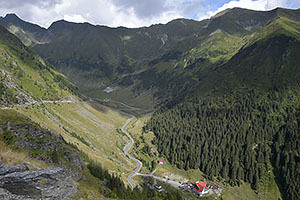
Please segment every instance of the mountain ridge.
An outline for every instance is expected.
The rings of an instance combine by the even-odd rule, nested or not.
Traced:
[[[298,38],[297,23],[299,16],[299,10],[293,10],[278,8],[268,11],[256,11],[239,8],[233,8],[225,11],[220,15],[216,15],[212,18],[200,21],[181,19],[176,19],[164,24],[158,24],[140,28],[128,28],[122,27],[112,28],[100,25],[93,25],[89,23],[75,23],[62,20],[54,22],[46,29],[41,32],[41,37],[28,42],[35,34],[30,33],[30,28],[15,33],[19,38],[28,44],[59,71],[66,75],[83,93],[94,98],[110,98],[153,110],[155,104],[160,104],[171,98],[182,95],[198,81],[198,77],[204,76],[224,64],[243,47],[251,44],[271,34],[278,34],[273,29],[282,31],[284,27],[285,33]],[[142,98],[149,106],[141,105],[138,98]],[[116,88],[110,93],[104,92],[107,87]],[[129,102],[128,99],[136,99]],[[126,89],[126,93],[121,91]]]
[[[299,116],[300,46],[300,10],[291,10],[278,8],[270,11],[257,11],[235,8],[227,10],[213,18],[202,21],[185,20],[179,19],[168,23],[133,29],[96,26],[86,23],[79,24],[62,21],[54,22],[38,40],[32,32],[12,24],[7,28],[57,69],[68,77],[87,97],[107,103],[121,102],[143,108],[145,112],[155,111],[142,130],[141,141],[144,140],[144,134],[153,133],[155,137],[150,140],[151,145],[157,147],[158,155],[164,157],[170,164],[186,170],[199,168],[205,179],[218,181],[233,186],[248,183],[256,193],[258,198],[268,190],[264,185],[273,184],[276,194],[271,198],[298,199],[299,157]],[[121,136],[112,134],[115,129],[115,123],[108,122],[107,126],[102,125],[103,118],[95,124],[88,120],[82,123],[76,119],[86,120],[80,116],[87,112],[93,119],[96,114],[88,111],[90,107],[83,103],[68,105],[50,105],[45,112],[42,107],[32,108],[27,111],[21,107],[23,113],[32,113],[35,120],[45,125],[44,120],[70,140],[82,143],[81,148],[88,151],[98,145],[109,157],[104,161],[116,167],[115,158],[126,165],[126,158],[122,157],[117,147],[114,153],[102,140],[114,137],[122,147]],[[23,72],[13,74],[13,69],[21,69],[30,60],[40,60],[15,37],[11,36],[9,42],[18,56],[11,58],[9,52],[0,58],[7,58],[14,68],[8,68],[12,77],[22,76]],[[63,93],[62,98],[71,94],[70,90],[63,90],[54,78],[47,81],[56,87],[44,86],[51,94],[40,94],[44,80],[38,81],[38,90],[26,72],[31,84],[18,83],[19,79],[14,81],[38,96],[53,98],[53,94],[56,90]],[[44,65],[40,62],[32,62],[30,69],[41,73]],[[54,116],[64,116],[67,120],[61,119],[53,123],[49,118],[49,111]],[[15,95],[19,92],[5,88],[8,92],[1,96]],[[144,151],[152,153],[150,145],[143,141]],[[103,130],[104,134],[98,134],[98,130]],[[46,67],[45,71],[53,69]],[[8,80],[5,75],[2,80]],[[92,126],[93,131],[86,124]],[[9,99],[8,103],[14,102]],[[151,159],[154,163],[156,158]]]
[[[37,26],[43,29],[49,29],[53,23],[60,22],[67,22],[77,24],[88,24],[94,26],[98,26],[107,27],[113,29],[124,28],[129,29],[133,29],[148,28],[152,26],[163,25],[164,25],[178,21],[184,20],[188,21],[199,22],[208,20],[212,18],[221,17],[218,15],[222,14],[221,15],[225,14],[230,11],[234,10],[243,11],[247,11],[259,13],[274,12],[282,11],[286,11],[299,12],[300,8],[296,9],[292,9],[288,8],[278,7],[268,10],[263,11],[261,10],[255,10],[244,8],[238,7],[234,7],[232,8],[228,8],[218,13],[210,18],[205,19],[201,20],[198,20],[186,18],[179,18],[173,19],[168,22],[164,23],[160,23],[152,24],[148,26],[135,27],[133,28],[122,26],[112,27],[107,25],[95,24],[88,22],[74,22],[68,21],[64,19],[59,19],[51,23],[48,27],[44,27],[36,24],[34,22],[30,22],[22,20],[16,13],[8,13],[4,16],[0,16],[1,19],[13,18],[19,21],[25,22],[35,26]]]

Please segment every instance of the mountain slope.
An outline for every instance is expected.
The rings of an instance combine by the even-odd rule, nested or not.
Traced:
[[[165,25],[157,25],[136,29],[128,29],[121,27],[115,29],[87,24],[78,24],[62,21],[54,22],[44,34],[43,38],[48,38],[47,43],[36,43],[33,47],[36,51],[72,80],[85,94],[95,98],[113,98],[120,101],[125,100],[133,105],[138,101],[142,105],[148,104],[151,110],[156,103],[167,103],[154,114],[145,129],[153,131],[156,136],[153,141],[159,152],[172,164],[184,169],[199,169],[206,174],[206,178],[234,186],[245,182],[251,184],[260,199],[267,192],[277,191],[272,198],[299,199],[299,142],[299,88],[300,14],[300,10],[277,9],[264,12],[233,8],[218,14],[210,19],[199,22],[181,19],[173,21]],[[64,134],[73,139],[70,135],[74,130],[80,136],[89,139],[94,146],[103,146],[105,154],[110,156],[105,162],[116,167],[110,159],[118,159],[126,166],[131,164],[119,153],[120,147],[114,153],[97,138],[85,133],[85,129],[67,118],[60,123],[65,127]],[[51,107],[51,114],[60,116],[63,109]],[[106,134],[100,138],[109,138],[111,135]],[[55,129],[62,131],[60,126],[55,125]],[[80,147],[90,150],[87,144]],[[119,136],[114,138],[123,144]],[[270,190],[264,185],[273,185]],[[35,109],[32,115],[37,115]]]
[[[293,22],[297,20],[297,11],[278,9],[266,12],[253,11],[244,9],[234,8],[225,11],[210,19],[199,22],[191,20],[180,19],[172,21],[164,25],[160,24],[142,28],[128,29],[123,27],[113,28],[102,26],[95,26],[87,23],[79,24],[62,21],[54,22],[46,31],[41,28],[40,33],[42,37],[36,37],[37,42],[32,46],[38,53],[68,77],[83,91],[90,96],[100,98],[113,98],[117,100],[138,99],[142,96],[154,96],[149,105],[173,97],[175,93],[181,93],[194,84],[193,80],[197,80],[197,74],[204,74],[227,61],[244,45],[251,41],[255,41],[259,33],[263,31],[266,26],[280,16],[285,16]],[[6,16],[1,23],[6,25],[11,24],[23,28],[25,33],[31,33],[34,28],[32,24],[24,22],[14,22]],[[115,89],[109,93],[104,91],[108,87]],[[121,89],[127,89],[127,94],[122,93]],[[165,92],[166,88],[170,92]]]
[[[179,104],[176,100],[172,102],[154,114],[147,126],[149,130],[153,131],[156,137],[153,141],[158,147],[158,151],[166,157],[170,163],[184,169],[197,168],[206,173],[208,178],[222,177],[224,181],[232,185],[239,185],[241,181],[250,183],[255,191],[265,193],[262,189],[271,180],[275,180],[284,199],[298,199],[300,195],[296,188],[299,187],[299,144],[299,106],[300,54],[299,24],[281,16],[268,25],[260,36],[254,38],[225,63],[206,74],[199,74],[199,81]],[[291,23],[281,23],[287,21]]]
[[[196,87],[198,94],[215,89],[219,88],[220,91],[225,91],[227,87],[228,89],[243,87],[261,88],[267,90],[275,88],[280,88],[293,87],[297,85],[299,80],[299,48],[300,34],[299,30],[300,24],[285,17],[279,17],[263,29],[265,31],[254,37],[227,62],[216,69],[211,73],[199,77],[199,87]]]
[[[126,116],[114,111],[98,105],[98,109],[102,109],[102,112],[100,112],[87,103],[82,101],[75,91],[75,88],[63,75],[56,71],[48,64],[31,50],[23,45],[17,38],[5,29],[0,27],[0,49],[1,55],[0,59],[1,81],[1,110],[14,110],[24,115],[42,127],[60,134],[69,142],[78,144],[79,148],[87,153],[94,154],[94,156],[103,158],[107,162],[107,154],[111,154],[111,146],[105,143],[107,137],[109,138],[116,137],[115,140],[121,143],[125,141],[120,137],[115,135],[117,127],[121,126],[122,122],[126,120]],[[115,150],[116,155],[116,160],[122,160],[126,162],[122,156],[122,150]],[[113,162],[112,170],[117,169],[119,164],[108,160],[112,164]],[[103,152],[97,154],[95,150],[101,146]],[[99,141],[98,137],[102,137],[102,141]],[[83,139],[82,139],[85,135],[89,135]]]
[[[126,188],[122,180],[111,176],[111,172],[121,174],[130,171],[131,163],[126,159],[118,145],[125,144],[126,140],[117,134],[117,130],[128,117],[100,105],[90,105],[79,98],[74,91],[75,87],[61,74],[55,70],[34,52],[22,44],[20,40],[5,29],[0,26],[0,52],[1,88],[0,123],[1,181],[0,187],[2,192],[4,187],[11,187],[2,178],[3,169],[9,169],[5,164],[14,165],[29,161],[44,169],[51,168],[55,166],[64,168],[66,172],[56,175],[70,179],[70,174],[78,184],[78,191],[74,198],[98,198],[104,195],[122,198],[111,191],[115,185],[106,186],[102,177],[100,181],[90,173],[84,162],[91,162],[90,158],[110,169],[110,173],[99,164],[93,164],[101,174],[105,174],[106,180],[110,180],[117,184],[123,184],[122,191],[131,194],[131,190]],[[28,180],[28,186],[42,184],[44,189],[51,192],[51,178],[43,180]],[[26,187],[18,182],[10,182],[17,187],[26,191]],[[72,181],[72,186],[76,191],[72,190],[72,195],[77,191],[77,186]],[[112,138],[116,143],[112,144],[106,141],[111,141]],[[27,175],[35,171],[28,171]],[[24,193],[16,193],[18,196]],[[15,194],[14,189],[10,190]],[[6,195],[10,193],[0,193]]]
[[[0,67],[1,71],[0,78],[1,76],[1,104],[18,103],[32,103],[33,101],[50,100],[62,100],[72,96],[72,94],[75,90],[75,88],[63,75],[58,73],[38,56],[20,42],[17,38],[12,35],[4,28],[0,27],[0,43],[1,63]]]
[[[28,46],[44,41],[43,36],[46,31],[47,30],[37,25],[26,22],[17,17],[15,14],[8,14],[4,17],[6,18],[0,17],[0,25],[4,26],[6,28],[11,32],[21,39],[22,42]]]
[[[2,74],[1,78],[0,135],[0,197],[7,199],[46,199],[50,198],[85,199],[103,199],[107,198],[120,199],[174,199],[181,199],[177,192],[161,194],[150,192],[148,188],[143,186],[143,193],[138,190],[133,190],[126,185],[125,181],[135,167],[123,152],[123,148],[127,142],[127,138],[118,131],[129,116],[93,102],[84,102],[72,90],[73,86],[63,75],[56,71],[48,64],[23,44],[19,39],[4,28],[0,27],[0,69]]]
[[[299,70],[299,40],[283,35],[279,35],[264,41],[260,41],[239,51],[232,59],[215,71],[205,77],[200,78],[204,80],[199,81],[199,87],[194,88],[198,93],[198,94],[215,89],[221,92],[227,89],[239,88],[244,87],[249,88],[260,88],[264,90],[270,90],[276,88],[284,88],[297,86],[300,77]]]

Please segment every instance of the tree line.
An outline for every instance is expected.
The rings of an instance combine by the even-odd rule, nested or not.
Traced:
[[[221,177],[231,184],[239,184],[241,180],[250,183],[253,189],[257,190],[261,179],[273,170],[281,192],[286,199],[300,199],[300,100],[300,96],[298,91],[291,89],[282,91],[276,90],[265,92],[253,89],[244,91],[240,90],[230,94],[216,95],[209,95],[201,97],[176,105],[171,108],[163,108],[156,112],[148,122],[144,130],[152,130],[156,136],[152,142],[157,145],[158,152],[166,157],[170,163],[182,169],[199,169],[211,179],[215,177]]]
[[[103,166],[95,161],[88,159],[88,163],[87,167],[92,175],[100,180],[104,181],[106,186],[111,191],[106,191],[100,188],[103,195],[110,198],[126,199],[137,200],[153,200],[157,199],[170,200],[182,200],[182,199],[181,195],[177,192],[167,192],[159,193],[156,191],[148,187],[147,183],[145,183],[140,186],[141,190],[134,188],[133,190],[129,187],[127,187],[117,174],[110,174],[108,170],[102,167]]]

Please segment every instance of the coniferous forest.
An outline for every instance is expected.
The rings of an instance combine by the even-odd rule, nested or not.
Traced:
[[[136,188],[132,189],[128,187],[126,187],[123,181],[117,176],[113,174],[110,174],[107,169],[103,168],[102,165],[92,160],[88,159],[88,164],[87,166],[92,175],[100,180],[105,181],[105,185],[110,190],[104,190],[99,186],[99,190],[103,190],[101,192],[105,197],[112,198],[126,199],[137,200],[142,200],[140,199],[147,200],[153,199],[174,200],[182,200],[182,198],[178,192],[179,191],[173,191],[171,192],[169,191],[162,193],[157,192],[151,189],[145,184],[141,185],[140,189]]]
[[[157,145],[159,153],[166,157],[170,163],[184,169],[199,169],[206,174],[208,178],[221,177],[231,184],[239,184],[242,180],[251,184],[253,189],[259,189],[260,180],[273,170],[277,183],[285,199],[300,199],[300,136],[300,110],[299,91],[290,89],[282,91],[276,90],[265,92],[254,90],[240,91],[225,95],[209,95],[182,103],[175,106],[161,109],[155,113],[145,128],[154,132],[155,136],[153,143]]]

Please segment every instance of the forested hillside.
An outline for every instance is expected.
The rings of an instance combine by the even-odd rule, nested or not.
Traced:
[[[203,97],[193,101],[180,104],[169,110],[162,110],[154,114],[152,118],[147,125],[148,129],[153,131],[156,137],[152,142],[158,146],[158,151],[167,158],[169,162],[181,168],[188,169],[192,168],[201,170],[211,179],[216,176],[220,176],[233,185],[237,184],[241,181],[249,182],[255,190],[259,188],[260,182],[266,176],[274,169],[276,180],[280,187],[286,199],[299,199],[300,195],[298,188],[299,188],[300,151],[299,146],[300,139],[299,134],[300,125],[299,88],[297,90],[279,91],[272,91],[264,93],[258,90],[235,91],[235,94],[230,94],[222,96],[211,96]]]
[[[257,193],[269,181],[276,182],[284,199],[300,200],[300,39],[300,10],[292,10],[279,8],[269,11],[255,11],[233,7],[224,11],[207,20],[199,21],[179,19],[167,23],[132,29],[122,27],[114,28],[92,25],[88,23],[73,23],[62,20],[55,22],[47,29],[23,21],[13,14],[0,19],[0,23],[70,79],[88,97],[107,102],[111,99],[127,107],[132,106],[155,112],[144,128],[145,132],[152,131],[156,137],[152,141],[161,156],[166,158],[171,164],[181,169],[198,169],[204,173],[204,178],[233,186],[249,183]],[[75,87],[62,76],[18,40],[10,35],[5,42],[0,40],[1,72],[0,96],[2,104],[31,102],[45,98],[52,100],[67,98],[75,93]],[[103,159],[116,168],[115,158],[126,164],[127,158],[121,153],[124,142],[120,135],[111,135],[119,124],[115,118],[108,122],[101,118],[107,126],[101,126],[101,134],[96,133],[99,129],[98,122],[92,122],[95,115],[88,115],[93,119],[81,124],[71,116],[81,117],[86,111],[77,113],[79,109],[74,113],[70,114],[65,121],[58,124],[50,120],[55,129],[63,132],[70,140],[74,141],[74,132],[78,132],[77,139],[88,140],[92,143],[84,142],[83,148],[89,152],[95,153],[95,149],[88,145],[97,145],[111,157]],[[162,195],[152,193],[146,190],[142,194],[136,191],[132,193],[122,182],[120,177],[112,175],[92,161],[88,166],[91,173],[107,186],[112,191],[106,196],[114,198],[176,198],[172,194]],[[113,137],[116,141],[116,148],[112,148],[104,142],[104,138],[109,140]],[[60,116],[69,113],[55,106],[54,112]],[[151,149],[148,144],[144,152],[151,154]],[[0,28],[1,35],[9,35],[7,31]],[[114,114],[120,121],[124,118]],[[118,168],[121,175],[126,174]]]
[[[211,72],[199,77],[199,82],[195,84],[184,100],[179,101],[175,99],[155,113],[145,128],[154,132],[155,136],[153,143],[157,145],[159,153],[165,156],[171,164],[184,169],[201,169],[210,179],[221,177],[228,183],[232,185],[240,184],[242,180],[251,184],[254,190],[259,190],[274,173],[275,179],[284,199],[300,199],[300,194],[298,189],[300,177],[300,143],[300,101],[299,84],[300,76],[299,53],[300,49],[299,36],[299,24],[290,24],[284,16],[267,26],[262,34],[254,42],[250,42],[242,48],[227,62]]]

